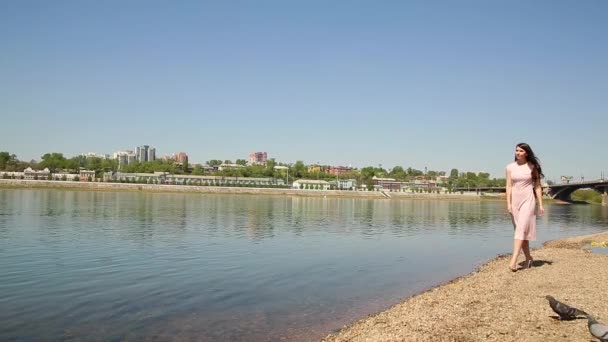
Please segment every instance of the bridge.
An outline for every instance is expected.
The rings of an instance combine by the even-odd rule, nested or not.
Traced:
[[[595,180],[597,181],[592,181],[572,182],[560,184],[554,184],[547,187],[548,191],[547,192],[552,198],[567,201],[571,200],[570,197],[573,192],[579,189],[584,189],[588,188],[599,192],[602,196],[603,201],[601,202],[605,205],[608,205],[608,203],[606,203],[606,199],[608,191],[608,180]]]
[[[608,180],[596,180],[594,181],[589,181],[573,182],[543,186],[543,191],[551,197],[551,198],[566,201],[571,201],[570,197],[573,192],[579,189],[592,189],[602,194],[602,205],[608,205]],[[464,191],[487,192],[506,192],[506,187],[457,187],[452,189],[455,191]]]

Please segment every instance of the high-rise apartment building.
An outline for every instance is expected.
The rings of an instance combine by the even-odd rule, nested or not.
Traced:
[[[156,148],[150,147],[147,152],[147,161],[151,162],[156,160],[155,149]]]
[[[135,162],[136,160],[137,162],[137,158],[135,154],[136,153],[132,153],[132,154],[127,155],[127,160],[128,164],[131,164]]]
[[[251,152],[249,155],[249,164],[254,165],[265,165],[267,161],[267,153],[265,152]]]
[[[148,161],[148,151],[149,147],[148,145],[144,145],[143,146],[139,146],[136,150],[137,160],[141,163]]]
[[[180,152],[175,155],[175,161],[181,164],[182,165],[188,163],[188,156],[187,154],[183,152]]]
[[[119,168],[124,166],[127,165],[128,165],[128,158],[127,154],[119,154],[116,159],[118,159],[118,164]]]
[[[137,158],[136,154],[132,151],[129,150],[125,151],[119,151],[114,153],[113,157],[118,160],[119,166],[119,168],[126,165],[133,163]]]

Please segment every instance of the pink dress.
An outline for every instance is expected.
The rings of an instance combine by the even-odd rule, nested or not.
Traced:
[[[534,193],[534,184],[532,178],[532,169],[528,164],[518,165],[516,161],[507,165],[507,169],[510,173],[512,188],[511,195],[512,217],[515,228],[514,240],[536,240],[536,216],[535,212],[536,206],[536,201]]]

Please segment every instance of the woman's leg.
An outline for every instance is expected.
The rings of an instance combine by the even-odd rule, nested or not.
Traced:
[[[512,256],[509,266],[511,270],[513,270],[517,269],[517,260],[521,249],[524,242],[524,240],[522,240],[514,239],[513,253]]]
[[[529,244],[529,240],[524,240],[522,245],[522,249],[524,253],[526,260],[526,264],[525,262],[526,267],[529,267],[531,264],[533,260],[532,256],[531,256]]]

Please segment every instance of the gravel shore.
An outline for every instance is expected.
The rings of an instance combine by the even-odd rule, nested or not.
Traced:
[[[583,310],[597,317],[604,323],[608,323],[608,305],[605,300],[608,293],[608,254],[591,252],[587,247],[592,242],[608,241],[608,232],[548,242],[532,252],[535,261],[532,268],[512,272],[508,269],[509,255],[499,256],[472,273],[407,299],[386,311],[367,317],[325,338],[326,342],[347,341],[594,341],[588,330],[586,318],[560,322],[549,306],[545,296],[550,294],[559,300]]]

